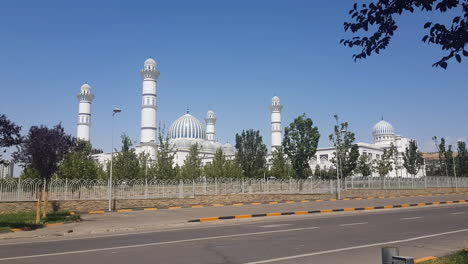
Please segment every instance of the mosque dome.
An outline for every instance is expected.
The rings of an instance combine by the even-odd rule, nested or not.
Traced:
[[[187,113],[173,122],[169,130],[169,138],[172,139],[186,138],[189,139],[206,139],[206,132],[204,127],[200,121],[191,115]]]
[[[89,84],[86,83],[81,86],[81,91],[89,91],[91,88]]]
[[[154,59],[150,58],[148,58],[144,63],[145,66],[156,66],[156,63]]]
[[[382,135],[395,134],[394,129],[394,128],[391,124],[384,120],[382,120],[380,121],[374,125],[373,130],[373,134],[374,136],[378,135]]]

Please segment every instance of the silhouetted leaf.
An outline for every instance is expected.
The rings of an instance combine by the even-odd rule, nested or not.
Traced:
[[[456,54],[455,57],[458,62],[461,63],[461,56],[458,54]]]
[[[430,27],[432,23],[431,22],[427,22],[424,26],[424,28],[426,28]]]

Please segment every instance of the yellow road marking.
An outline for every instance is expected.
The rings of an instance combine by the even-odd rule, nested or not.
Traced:
[[[268,213],[265,215],[270,216],[281,216],[281,213]]]
[[[321,213],[329,213],[334,211],[331,209],[326,209],[324,210],[320,210]]]
[[[206,218],[201,218],[200,221],[203,222],[212,221],[219,220],[219,217],[208,217]]]
[[[426,261],[438,259],[437,257],[431,256],[427,256],[429,257],[420,258],[415,260],[415,261],[413,262],[418,263]]]
[[[253,216],[251,215],[236,215],[235,218],[237,219],[250,218]]]
[[[147,211],[151,211],[158,210],[158,208],[145,208],[142,210]]]
[[[296,215],[304,214],[308,214],[308,211],[298,211],[294,212]]]

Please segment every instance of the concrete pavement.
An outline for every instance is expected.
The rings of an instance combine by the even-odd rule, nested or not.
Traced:
[[[364,264],[378,263],[381,246],[389,243],[399,245],[402,254],[420,257],[431,255],[442,255],[452,250],[468,247],[468,204],[391,210],[372,213],[335,214],[318,217],[302,217],[290,216],[280,217],[266,221],[238,221],[233,225],[207,225],[203,223],[197,223],[181,230],[150,232],[113,236],[33,243],[8,244],[0,245],[0,262],[11,263],[111,263],[115,264],[136,262],[141,263],[348,263]]]

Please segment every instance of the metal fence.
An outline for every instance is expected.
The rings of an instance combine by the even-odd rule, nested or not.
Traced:
[[[216,178],[214,179],[180,180],[128,180],[114,181],[112,185],[112,199],[141,199],[194,197],[201,195],[253,194],[317,194],[332,193],[336,192],[337,180],[308,179],[298,180],[290,178],[286,179],[234,179]],[[350,177],[342,181],[341,189],[422,189],[430,187],[468,187],[468,178],[438,177],[406,178]],[[55,179],[48,183],[49,189],[49,200],[96,200],[109,199],[109,182],[104,180],[77,180]],[[36,179],[22,180],[18,178],[0,179],[0,202],[7,201],[33,201],[37,199],[37,195],[46,186],[43,181]]]

